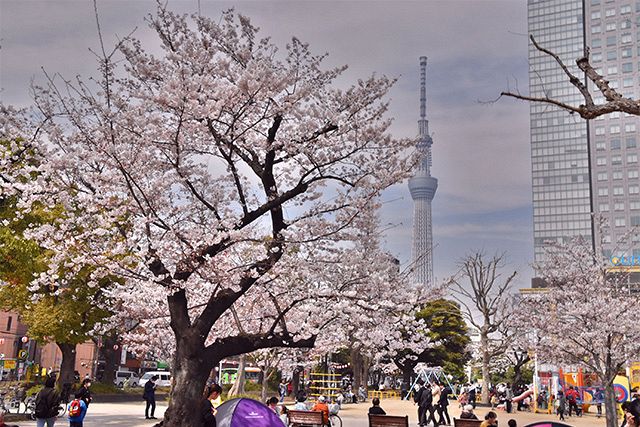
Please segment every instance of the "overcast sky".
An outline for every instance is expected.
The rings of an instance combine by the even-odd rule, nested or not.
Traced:
[[[314,52],[329,52],[328,65],[349,64],[346,79],[365,77],[374,72],[399,78],[392,92],[391,116],[395,118],[392,130],[397,137],[417,135],[419,56],[427,56],[427,112],[433,139],[433,174],[440,182],[433,204],[434,274],[439,280],[456,272],[456,263],[463,255],[479,250],[487,253],[506,252],[511,269],[521,271],[518,286],[529,286],[533,249],[528,104],[509,100],[487,103],[508,87],[527,91],[527,45],[526,4],[525,0],[361,1],[244,1],[228,2],[200,0],[200,13],[215,17],[230,6],[248,17],[282,47],[293,35],[308,43]],[[93,3],[88,0],[64,1],[0,0],[0,96],[3,103],[24,106],[30,104],[29,81],[41,79],[41,68],[70,77],[94,74],[95,62],[89,48],[98,49]],[[411,257],[412,202],[405,182],[385,192],[381,227],[386,229],[385,247],[405,264]],[[138,27],[135,35],[150,47],[155,41],[142,18],[154,9],[154,2],[145,0],[98,0],[103,35],[108,45]],[[198,0],[169,0],[170,8],[183,12],[198,12]]]

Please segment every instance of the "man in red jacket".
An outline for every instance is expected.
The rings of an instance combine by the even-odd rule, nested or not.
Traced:
[[[580,416],[580,412],[577,405],[577,401],[579,397],[577,390],[575,390],[573,386],[570,386],[568,391],[566,393],[566,397],[569,404],[568,415],[571,416],[572,411],[572,407],[575,411],[576,416]]]

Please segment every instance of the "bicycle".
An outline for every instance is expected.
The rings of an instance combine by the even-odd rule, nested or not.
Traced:
[[[330,414],[329,419],[329,426],[332,427],[342,427],[342,420],[339,416],[338,414]]]

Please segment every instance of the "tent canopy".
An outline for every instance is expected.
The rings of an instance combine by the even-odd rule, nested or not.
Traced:
[[[278,415],[266,405],[256,400],[245,398],[237,398],[225,402],[217,408],[216,419],[217,427],[284,427],[284,423],[280,419]]]

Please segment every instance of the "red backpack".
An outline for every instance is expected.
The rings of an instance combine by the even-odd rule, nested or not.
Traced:
[[[71,417],[75,417],[80,415],[82,410],[81,405],[80,399],[75,399],[70,403],[68,413],[70,418]]]

